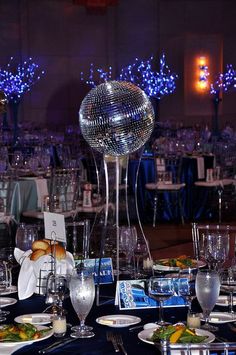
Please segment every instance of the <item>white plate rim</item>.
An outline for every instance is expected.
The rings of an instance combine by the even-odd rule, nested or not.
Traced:
[[[160,264],[154,264],[153,266],[153,270],[160,271],[179,271],[180,269],[181,268],[177,267],[172,267]],[[189,268],[193,270],[199,268],[203,267],[207,264],[205,262],[200,260],[193,259],[191,259],[197,263],[197,264],[195,267]],[[182,270],[180,271],[188,270],[188,268],[184,269],[181,269]],[[161,260],[165,260],[169,258],[163,258],[165,259],[161,259]]]
[[[114,314],[112,315],[107,315],[99,317],[96,320],[97,323],[103,325],[116,328],[127,327],[138,323],[141,322],[141,318],[136,316],[121,314]],[[122,324],[123,323],[115,324],[106,324],[99,322],[104,319],[104,320],[109,319],[123,319],[130,320],[130,322]]]
[[[222,324],[232,322],[236,321],[234,320],[236,319],[232,317],[234,316],[229,313],[229,312],[211,312],[210,314],[209,323],[216,324]],[[213,317],[219,318],[221,317],[225,317],[225,319],[214,320],[210,319]],[[201,320],[203,320],[202,318],[202,314],[201,316]]]
[[[220,306],[225,307],[229,306],[228,297],[228,295],[220,295],[217,300],[216,305]],[[234,305],[236,305],[236,297],[234,297],[233,302]],[[221,303],[220,300],[224,300],[228,302]]]
[[[1,342],[0,344],[0,348],[1,346],[5,347],[19,345],[29,345],[35,342],[41,341],[46,339],[52,336],[53,334],[53,329],[51,329],[48,327],[41,325],[43,326],[37,326],[37,329],[40,330],[47,329],[49,330],[48,333],[40,338],[32,340],[23,341],[17,342]]]
[[[53,321],[50,319],[49,318],[53,315],[46,313],[30,313],[32,314],[28,314],[20,315],[14,318],[14,321],[17,323],[26,324],[24,323],[29,323],[35,325],[44,325],[49,324]],[[47,322],[46,320],[41,322],[34,322],[30,321],[24,322],[22,319],[25,317],[43,317],[48,318]]]
[[[17,286],[11,286],[11,288],[9,289],[3,290],[5,291],[0,291],[0,297],[3,296],[11,294],[18,292]]]
[[[150,341],[152,340],[147,340],[152,336],[152,332],[153,334],[154,330],[156,330],[158,326],[154,328],[145,329],[147,330],[142,330],[142,331],[138,333],[138,338],[142,341],[149,344],[154,345],[154,342]],[[215,335],[212,333],[203,329],[195,329],[197,335],[202,335],[206,336],[207,334],[208,338],[202,344],[210,343],[214,341],[215,339]],[[171,344],[170,347],[171,349]]]
[[[4,297],[0,297],[0,299],[1,308],[3,308],[14,304],[17,303],[17,299],[13,298]],[[3,300],[8,301],[8,303],[4,304],[1,303]]]

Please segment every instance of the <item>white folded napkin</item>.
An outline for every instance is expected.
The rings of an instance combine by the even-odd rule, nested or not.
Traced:
[[[18,296],[20,300],[28,298],[34,294],[32,293],[41,293],[42,289],[39,288],[39,276],[46,278],[52,267],[51,262],[51,255],[46,255],[41,257],[35,261],[30,260],[31,249],[25,252],[15,247],[14,254],[17,261],[21,266],[18,279]],[[66,259],[58,261],[56,261],[56,273],[65,275],[71,274],[74,267],[74,260],[72,254],[66,251]],[[46,280],[47,279],[43,279],[43,284],[40,286],[45,286]]]
[[[202,157],[197,157],[197,165],[198,179],[204,179],[205,177],[205,171],[204,158]]]
[[[48,191],[47,180],[42,178],[37,178],[35,180],[37,191],[38,203],[37,201],[38,208],[41,208],[42,203],[42,199],[43,197],[48,195]]]

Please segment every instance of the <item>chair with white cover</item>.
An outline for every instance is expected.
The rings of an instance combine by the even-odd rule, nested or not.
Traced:
[[[161,194],[163,198],[163,208],[168,208],[173,209],[174,206],[181,218],[182,224],[184,224],[184,212],[182,202],[182,195],[185,183],[181,181],[182,165],[182,158],[178,156],[170,156],[166,157],[154,157],[155,169],[155,176],[156,174],[155,182],[146,184],[145,187],[148,190],[154,192],[153,224],[154,228],[156,224],[156,219],[157,211],[158,207],[161,207]],[[168,194],[168,198],[165,198],[165,194]]]

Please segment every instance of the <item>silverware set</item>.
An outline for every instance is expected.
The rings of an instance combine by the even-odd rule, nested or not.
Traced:
[[[119,352],[120,350],[122,351],[124,355],[128,355],[126,349],[124,348],[123,341],[122,337],[120,333],[114,333],[110,331],[107,331],[106,335],[107,339],[107,341],[111,341],[113,345],[115,352]]]

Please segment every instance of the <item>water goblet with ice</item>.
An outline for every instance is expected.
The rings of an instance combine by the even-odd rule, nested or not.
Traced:
[[[80,326],[76,330],[76,331],[71,334],[72,337],[79,338],[89,338],[95,335],[85,324],[85,320],[91,309],[94,301],[95,295],[95,289],[94,278],[91,270],[87,269],[83,267],[74,269],[70,282],[70,295],[72,304],[75,311],[80,321]]]

